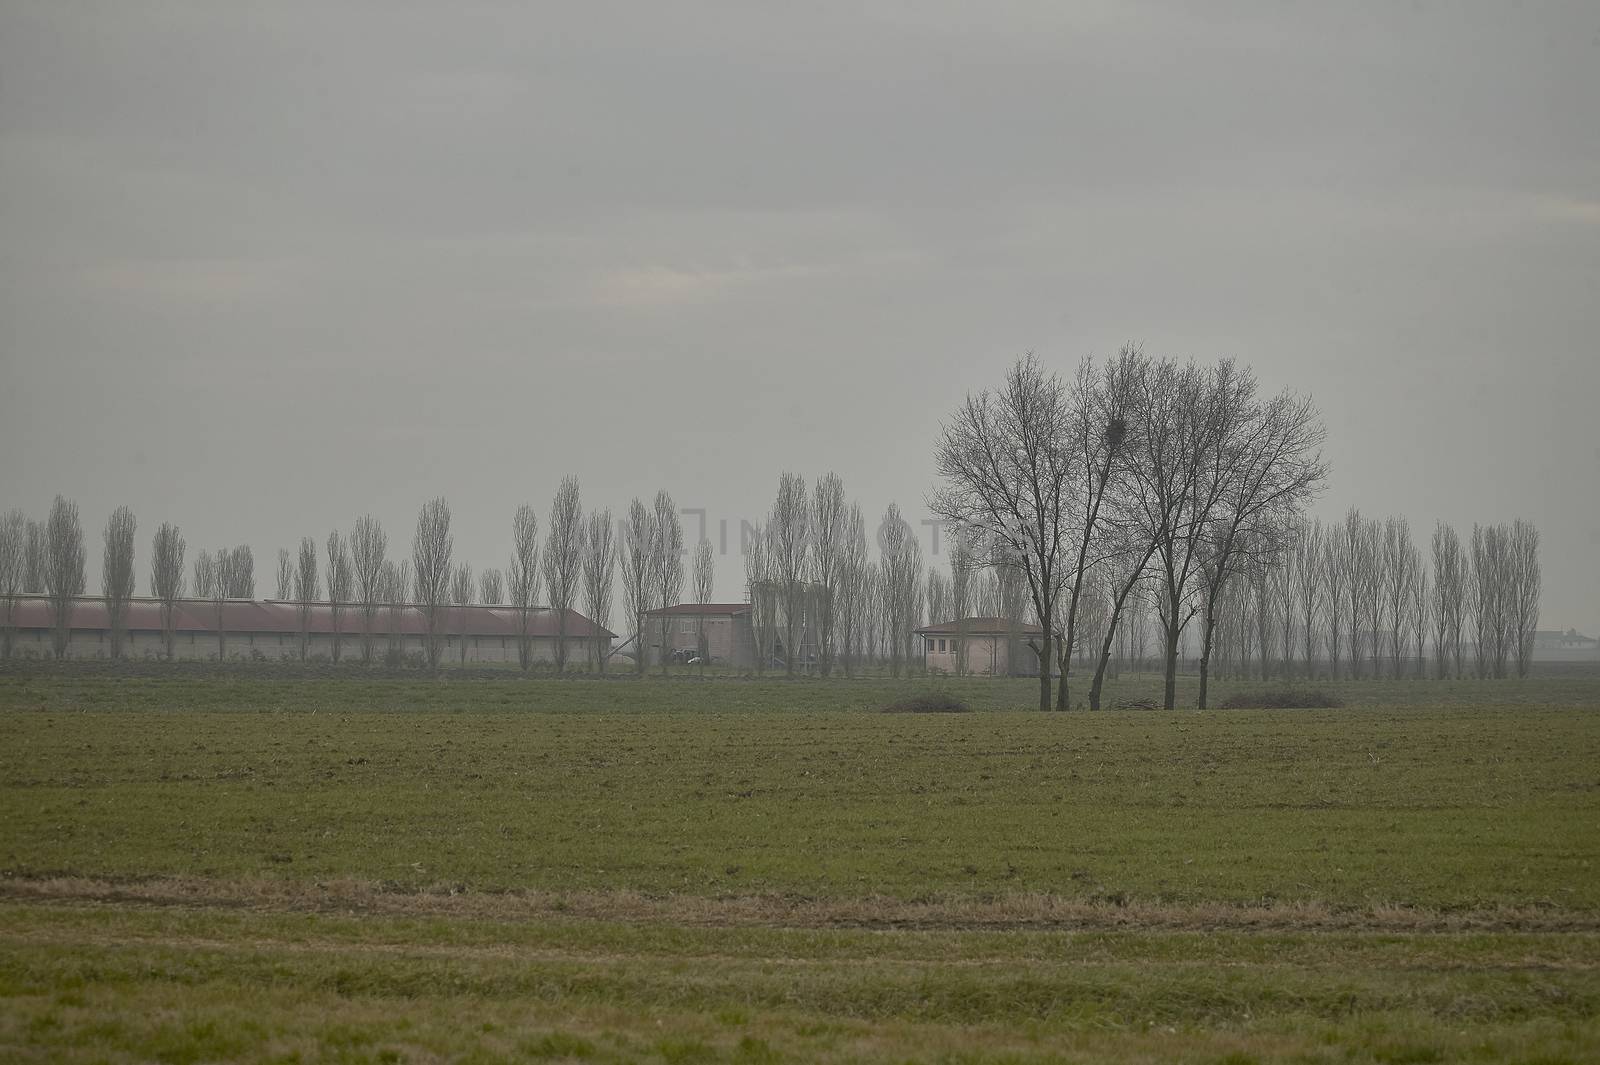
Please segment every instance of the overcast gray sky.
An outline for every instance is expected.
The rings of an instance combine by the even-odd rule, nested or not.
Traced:
[[[140,518],[140,587],[155,525],[179,521],[192,549],[250,541],[265,595],[276,548],[374,512],[405,551],[420,502],[444,493],[455,512],[457,554],[477,567],[504,564],[515,505],[532,500],[543,516],[562,473],[579,475],[586,505],[619,508],[661,486],[736,528],[768,507],[780,470],[836,471],[872,515],[892,500],[920,518],[939,418],[1030,348],[1063,369],[1137,339],[1152,353],[1247,361],[1268,385],[1312,392],[1325,412],[1334,477],[1321,512],[1404,513],[1424,539],[1434,523],[1533,519],[1545,535],[1544,627],[1600,628],[1600,46],[1600,5],[1543,4],[705,3],[642,4],[2,3],[0,41],[0,504],[42,515],[57,491],[79,500],[97,563],[105,514],[128,502]],[[739,596],[739,559],[719,568],[719,599]]]

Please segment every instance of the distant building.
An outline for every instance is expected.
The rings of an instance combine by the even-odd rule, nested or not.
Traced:
[[[753,668],[756,656],[751,603],[703,604],[681,603],[674,606],[647,611],[639,621],[639,638],[648,663],[658,664],[664,656],[670,659],[675,655],[689,656],[699,651],[699,636],[703,620],[707,651],[713,663],[741,669]]]
[[[1535,661],[1588,661],[1600,658],[1600,640],[1582,634],[1570,628],[1564,632],[1543,630],[1534,632],[1533,657]]]
[[[974,617],[917,628],[915,632],[923,641],[924,666],[931,672],[956,673],[958,659],[964,660],[966,673],[978,675],[1029,675],[1038,673],[1038,657],[1034,646],[1042,635],[1042,628],[1033,624],[1013,624],[1003,617]]]
[[[469,605],[440,607],[441,663],[516,663],[519,659],[520,617],[514,607]],[[227,600],[221,609],[227,659],[262,660],[299,659],[301,634],[300,604],[280,601]],[[181,659],[215,659],[218,651],[216,605],[210,600],[182,599],[173,604],[174,656]],[[426,618],[416,605],[380,605],[372,621],[375,658],[382,659],[392,652],[405,655],[425,653]],[[19,597],[12,613],[12,657],[51,657],[53,620],[48,598]],[[106,658],[111,654],[107,605],[100,597],[75,599],[71,615],[68,658]],[[136,598],[129,603],[125,658],[162,658],[165,652],[159,599]],[[608,652],[614,635],[575,611],[567,611],[566,642],[569,661],[584,662],[595,640]],[[335,637],[332,609],[327,603],[312,603],[308,620],[308,657],[331,658]],[[558,625],[554,610],[539,606],[529,618],[533,660],[553,663]],[[360,659],[364,618],[360,605],[343,605],[338,626],[344,659]],[[4,621],[4,604],[0,602],[0,622]]]

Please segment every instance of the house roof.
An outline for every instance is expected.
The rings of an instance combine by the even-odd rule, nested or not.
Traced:
[[[957,621],[952,621],[921,627],[913,631],[919,635],[1006,635],[1011,632],[1012,624],[1009,620],[1001,617],[972,617]],[[1043,630],[1037,624],[1019,624],[1016,630],[1020,635],[1041,635]]]
[[[645,612],[646,616],[657,617],[664,616],[737,615],[749,613],[751,609],[750,603],[701,604],[695,603],[681,603],[670,607],[653,609]]]
[[[238,634],[264,633],[297,634],[301,631],[300,604],[293,601],[225,599],[221,614],[223,632]],[[463,605],[443,607],[442,634],[515,637],[521,632],[519,612],[510,606]],[[373,634],[388,636],[393,630],[410,636],[426,633],[426,620],[420,606],[403,604],[396,609],[385,603],[378,608],[372,623]],[[212,600],[181,599],[174,602],[173,625],[177,632],[217,632],[217,608]],[[49,599],[42,597],[18,597],[11,622],[19,628],[47,629],[54,625]],[[105,599],[84,597],[74,601],[69,624],[73,630],[108,630],[109,615]],[[162,631],[160,600],[137,597],[129,602],[127,625],[129,631]],[[575,611],[566,611],[568,638],[616,635]],[[326,603],[310,603],[307,630],[315,635],[335,632],[332,607]],[[528,620],[531,636],[554,637],[557,631],[557,614],[549,607],[536,607]],[[364,623],[360,605],[343,605],[337,631],[347,635],[360,634]]]

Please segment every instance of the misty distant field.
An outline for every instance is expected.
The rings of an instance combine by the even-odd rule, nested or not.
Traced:
[[[1054,1061],[1585,1061],[1600,1053],[1600,686],[1585,675],[1493,684],[1382,683],[1338,686],[1344,709],[1037,714],[1029,682],[535,681],[261,677],[243,673],[164,679],[43,670],[0,674],[0,1052],[40,1060]],[[967,699],[972,714],[881,714],[895,699],[934,688]],[[1116,698],[1152,694],[1154,678],[1130,678]]]

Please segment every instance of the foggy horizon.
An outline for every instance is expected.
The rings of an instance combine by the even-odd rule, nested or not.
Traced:
[[[390,11],[386,6],[231,8],[156,2],[134,8],[9,5],[0,13],[0,308],[4,322],[0,504],[42,519],[58,492],[79,504],[94,595],[105,516],[124,503],[138,515],[138,595],[147,593],[151,535],[163,520],[180,525],[191,552],[250,543],[262,596],[278,550],[373,513],[405,557],[420,504],[441,495],[452,505],[457,560],[505,568],[515,507],[532,504],[543,534],[560,477],[578,476],[586,509],[622,510],[660,488],[730,528],[713,600],[740,598],[739,523],[764,517],[783,471],[840,475],[872,526],[896,502],[928,552],[937,428],[967,394],[998,386],[1015,358],[1032,350],[1061,375],[1134,341],[1155,357],[1240,360],[1273,392],[1311,394],[1325,418],[1331,479],[1312,516],[1404,516],[1422,543],[1434,525],[1533,521],[1543,536],[1542,628],[1600,634],[1600,440],[1592,425],[1600,384],[1600,160],[1591,115],[1600,93],[1600,15],[1580,4],[1375,9],[1106,7],[889,5],[788,14],[704,5],[666,11]]]

